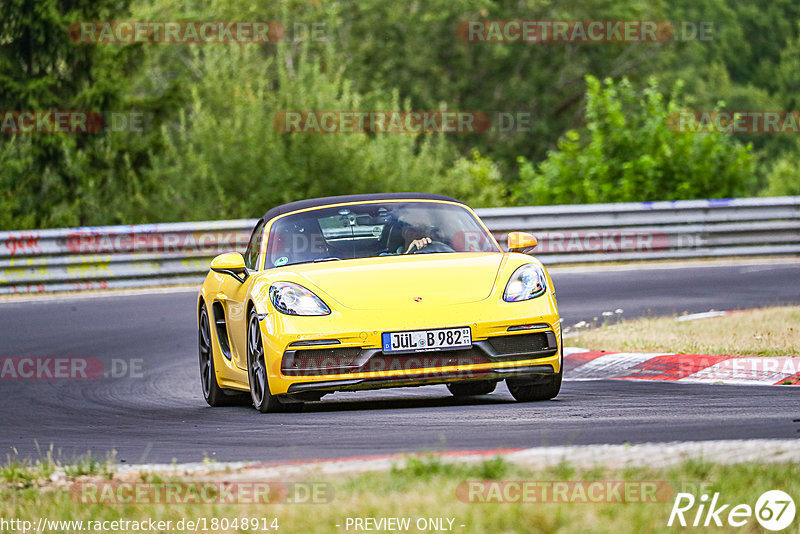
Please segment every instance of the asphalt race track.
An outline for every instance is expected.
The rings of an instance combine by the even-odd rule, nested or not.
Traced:
[[[502,383],[493,395],[470,401],[455,401],[443,386],[332,395],[296,414],[260,414],[248,407],[210,408],[204,403],[199,388],[193,291],[169,293],[0,303],[0,357],[99,357],[109,369],[112,361],[138,366],[131,377],[84,380],[0,380],[0,458],[13,453],[36,458],[51,448],[63,460],[89,452],[102,457],[113,448],[119,461],[128,463],[215,460],[284,460],[459,449],[518,448],[544,445],[759,438],[800,438],[800,390],[793,388],[609,381],[567,382],[554,402],[516,404]],[[626,317],[800,303],[800,264],[790,263],[733,266],[555,271],[553,277],[566,326],[621,308]]]

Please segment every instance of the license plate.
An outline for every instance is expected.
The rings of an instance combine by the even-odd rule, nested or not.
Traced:
[[[471,347],[471,331],[469,327],[458,327],[458,328],[382,333],[382,340],[383,352],[413,352]]]

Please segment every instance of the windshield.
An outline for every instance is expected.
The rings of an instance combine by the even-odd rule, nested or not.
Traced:
[[[469,211],[457,205],[429,202],[386,202],[379,203],[355,204],[337,207],[326,207],[282,217],[273,223],[269,235],[266,268],[301,263],[410,254],[469,252],[502,252],[492,238]]]

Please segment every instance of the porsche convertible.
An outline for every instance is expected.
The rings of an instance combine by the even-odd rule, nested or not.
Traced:
[[[537,243],[534,236],[519,232],[508,233],[506,253],[469,206],[446,196],[416,193],[341,196],[297,201],[270,209],[256,224],[244,253],[230,252],[214,258],[197,300],[200,377],[204,398],[210,406],[250,403],[260,412],[295,411],[331,392],[444,384],[457,397],[490,394],[502,380],[516,401],[548,400],[559,394],[563,372],[560,322],[552,279],[539,261],[527,254]]]

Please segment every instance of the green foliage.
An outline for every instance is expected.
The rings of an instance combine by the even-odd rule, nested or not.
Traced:
[[[81,476],[88,476],[101,475],[105,478],[110,480],[113,476],[114,470],[114,455],[109,455],[105,460],[93,456],[90,452],[70,462],[63,465],[64,473],[67,477],[73,478]]]
[[[0,491],[3,487],[3,483],[22,490],[49,484],[52,477],[57,471],[62,471],[65,476],[72,478],[83,476],[102,476],[107,479],[113,478],[115,458],[115,452],[108,454],[104,460],[97,458],[89,452],[76,458],[68,460],[56,460],[52,445],[40,459],[32,460],[25,458],[20,459],[15,448],[14,455],[7,455],[5,463],[0,464]]]
[[[506,205],[506,188],[497,164],[488,157],[482,156],[478,150],[474,149],[470,158],[459,158],[447,172],[443,180],[438,183],[434,190],[436,192],[467,200],[472,207],[493,207]]]
[[[533,130],[509,135],[494,131],[479,135],[461,136],[452,140],[465,155],[475,147],[498,162],[506,172],[514,166],[518,155],[533,160],[541,159],[558,138],[579,117],[584,89],[582,82],[586,73],[601,75],[648,72],[661,46],[633,46],[623,43],[586,44],[578,43],[540,44],[512,42],[465,42],[456,36],[458,22],[478,19],[501,20],[525,19],[538,20],[617,20],[668,19],[664,6],[649,0],[568,2],[460,0],[407,1],[401,10],[393,0],[378,0],[361,5],[357,4],[341,9],[341,35],[347,74],[362,92],[398,87],[417,109],[436,109],[442,102],[451,108],[530,114]]]
[[[151,217],[165,219],[204,218],[230,218],[252,216],[271,206],[297,199],[346,193],[437,189],[437,179],[443,176],[455,154],[442,136],[424,136],[408,134],[326,133],[281,133],[275,121],[276,113],[295,110],[380,110],[403,109],[397,94],[378,93],[365,97],[353,91],[350,83],[337,71],[323,70],[321,61],[304,52],[294,54],[282,46],[275,57],[264,57],[257,49],[241,47],[191,51],[189,66],[199,73],[188,107],[180,113],[180,122],[174,127],[164,126],[162,130],[164,150],[152,155],[152,167],[145,173],[149,182],[166,184],[169,189],[147,208]]]
[[[636,491],[638,484],[629,487],[634,490],[586,504],[586,495],[571,492],[542,500],[556,502],[528,502],[527,494],[514,491],[508,495],[502,490],[510,486],[498,485],[486,486],[487,490],[472,497],[464,492],[465,484],[482,478],[476,467],[465,462],[455,463],[445,470],[438,466],[432,468],[440,472],[432,477],[425,477],[425,464],[421,462],[413,473],[374,471],[361,474],[338,473],[323,479],[318,472],[301,473],[295,482],[318,486],[321,482],[333,498],[331,501],[301,507],[291,501],[267,505],[236,502],[186,506],[138,502],[88,505],[78,502],[68,484],[18,490],[0,482],[0,516],[36,522],[40,516],[51,520],[114,521],[122,517],[129,521],[168,520],[174,526],[191,512],[232,521],[242,517],[279,517],[279,532],[333,532],[342,518],[397,517],[412,518],[411,529],[414,530],[415,518],[456,518],[453,530],[466,532],[557,532],[561,534],[647,532],[647,533],[675,532],[675,527],[666,527],[676,492],[689,492],[699,500],[701,493],[711,495],[720,491],[725,503],[754,503],[764,491],[780,489],[793,496],[800,492],[800,467],[797,463],[764,463],[712,464],[692,461],[665,468],[588,469],[579,467],[564,475],[564,471],[539,468],[534,470],[506,462],[508,469],[499,480],[518,483],[522,481],[545,484],[574,480],[591,484],[597,482],[657,482],[665,491],[657,491],[657,502],[637,502],[645,496]],[[512,502],[480,503],[480,494],[489,497],[488,487],[498,488],[502,493],[492,492],[490,500],[507,500]],[[192,483],[199,479],[189,477],[170,477],[166,483]],[[754,518],[750,517],[744,532],[757,532],[760,528]],[[617,458],[597,456],[597,465],[613,464]],[[526,461],[539,466],[547,461],[534,457]],[[690,523],[698,506],[685,515]],[[720,515],[725,522],[729,508]],[[733,532],[732,528],[719,528],[718,531]],[[627,504],[618,502],[619,497],[628,500]],[[528,497],[535,497],[541,493],[533,492]]]
[[[772,164],[767,175],[767,184],[765,188],[761,193],[765,196],[773,196],[800,195],[800,142],[797,151],[784,154]]]
[[[723,136],[680,134],[666,129],[664,115],[673,109],[796,110],[800,105],[800,4],[793,0],[760,0],[736,3],[725,0],[592,0],[573,4],[535,0],[415,0],[401,4],[387,0],[366,3],[244,0],[185,2],[173,0],[0,0],[0,110],[81,110],[143,114],[145,127],[87,135],[1,135],[0,140],[0,229],[251,217],[280,202],[317,195],[418,190],[450,194],[479,207],[530,203],[689,198],[753,194],[765,183],[764,193],[796,191],[793,170],[800,148],[791,136],[758,134]],[[293,109],[353,109],[474,110],[530,116],[531,130],[449,135],[281,134],[272,126],[276,112]],[[282,44],[138,44],[130,45],[72,43],[66,28],[76,20],[277,20],[288,32]],[[607,20],[674,20],[677,38],[665,43],[464,43],[455,32],[459,22],[472,19]],[[682,34],[683,24],[711,23],[711,39],[701,41]],[[684,87],[667,99],[658,93],[653,77],[664,87]],[[308,40],[311,25],[322,27],[322,38]],[[588,80],[615,80],[611,85],[584,83]]]
[[[0,465],[0,481],[14,486],[18,488],[27,488],[33,486],[38,480],[47,480],[55,471],[57,465],[50,456],[43,460],[38,460],[34,462],[26,460],[20,460],[9,455],[5,464]]]
[[[122,81],[131,77],[138,67],[141,49],[136,47],[97,46],[72,42],[68,32],[70,24],[82,20],[111,20],[129,16],[127,2],[120,0],[82,1],[65,4],[51,0],[33,2],[22,0],[4,0],[0,28],[0,110],[36,111],[51,110],[69,110],[98,113],[108,120],[112,113],[124,114],[133,110],[141,114],[150,113],[150,104],[131,95]],[[0,224],[2,228],[19,228],[63,226],[126,221],[136,204],[127,205],[131,191],[137,187],[136,180],[130,181],[134,167],[142,164],[142,154],[157,147],[156,140],[147,136],[131,136],[129,131],[108,131],[92,134],[4,134],[0,144]]]
[[[502,478],[517,471],[516,466],[499,456],[482,460],[475,464],[461,463],[443,460],[437,456],[411,457],[406,459],[402,466],[394,465],[390,471],[391,484],[396,485],[410,484],[419,481],[430,481],[434,479],[460,478],[467,479],[493,480]]]
[[[616,84],[609,78],[602,82],[587,75],[586,132],[583,136],[572,129],[559,141],[558,150],[549,153],[547,159],[537,165],[522,159],[516,202],[523,204],[546,204],[614,202],[695,198],[723,198],[751,193],[754,160],[749,147],[740,145],[722,134],[694,134],[677,131],[670,123],[671,116],[679,111],[681,84],[676,84],[668,100],[660,93],[655,79],[640,93],[625,79]]]

